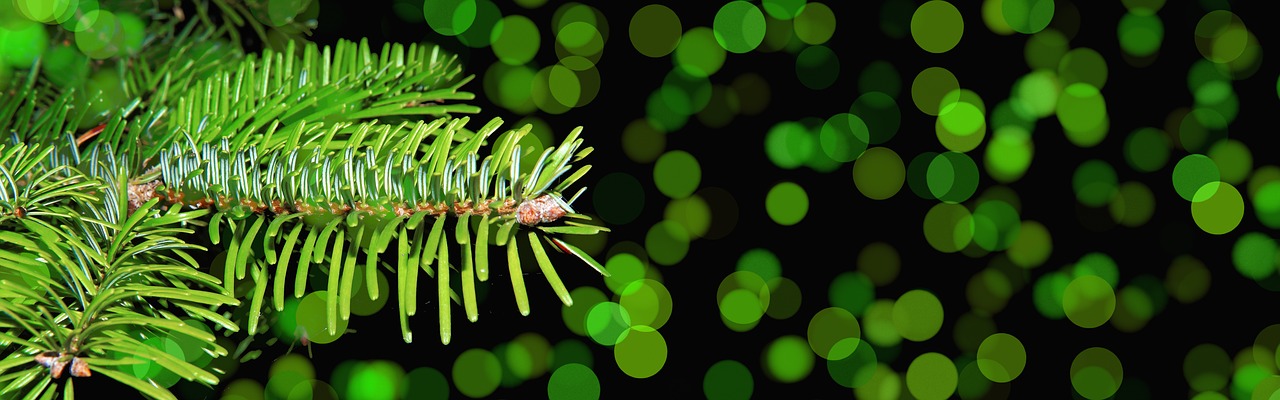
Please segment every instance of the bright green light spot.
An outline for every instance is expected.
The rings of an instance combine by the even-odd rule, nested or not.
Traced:
[[[424,17],[429,26],[438,33],[448,36],[454,36],[466,32],[476,19],[477,5],[475,0],[425,0],[423,7]]]
[[[935,295],[928,291],[920,289],[916,289],[904,293],[894,304],[892,314],[893,325],[903,338],[918,342],[930,339],[940,330],[944,317],[943,307]]]
[[[6,64],[14,68],[31,68],[35,60],[43,54],[49,45],[48,33],[43,25],[33,22],[22,20],[9,26],[0,25],[0,64]]]
[[[613,346],[625,339],[632,322],[628,311],[618,303],[612,302],[602,302],[592,307],[585,317],[585,330],[592,339],[601,345]]]
[[[958,372],[954,363],[944,355],[934,352],[928,352],[917,357],[909,364],[906,376],[906,382],[909,392],[919,400],[939,400],[948,399],[955,392],[958,381]]]
[[[611,275],[604,278],[607,287],[616,294],[621,293],[621,291],[631,283],[644,278],[645,272],[645,267],[642,261],[633,254],[622,252],[610,257],[605,264],[605,268]]]
[[[718,44],[727,51],[740,54],[749,52],[756,49],[764,40],[766,29],[766,24],[764,15],[757,6],[746,1],[739,1],[726,2],[716,14],[713,25],[714,36]]]
[[[940,109],[938,117],[939,123],[950,133],[960,136],[968,136],[980,133],[985,124],[985,117],[982,111],[976,106],[970,103],[962,101],[955,101],[947,104]]]
[[[724,296],[719,303],[721,314],[728,320],[734,323],[744,325],[757,323],[765,311],[762,305],[758,294],[752,291],[744,289],[735,289]]]
[[[654,375],[662,369],[667,359],[668,350],[666,342],[661,333],[650,327],[642,325],[638,325],[631,328],[623,340],[614,347],[615,360],[619,368],[630,377],[643,379]]]
[[[784,169],[795,169],[806,163],[813,157],[813,153],[819,146],[814,143],[815,139],[824,140],[836,145],[843,141],[847,141],[852,146],[857,145],[857,127],[861,120],[854,124],[852,119],[847,119],[851,123],[843,125],[835,123],[828,129],[832,129],[827,139],[821,139],[822,135],[817,138],[802,124],[792,121],[786,121],[775,124],[766,134],[764,143],[766,156],[777,166]],[[836,147],[831,147],[834,155],[849,154],[847,149]],[[829,156],[837,160],[836,156]]]
[[[1006,333],[998,333],[989,336],[983,340],[978,350],[976,363],[984,376],[994,382],[1001,383],[1007,383],[1018,377],[1025,367],[1027,354],[1023,345],[1016,337]]]
[[[984,0],[982,7],[982,17],[985,24],[991,32],[1001,35],[1009,35],[1015,32],[1005,19],[1003,15],[1003,0]]]
[[[497,357],[490,351],[478,348],[473,348],[465,351],[455,359],[451,373],[455,388],[464,395],[473,398],[487,397],[497,389],[502,377],[502,367]]]
[[[575,363],[570,363],[557,368],[552,374],[548,382],[547,393],[549,400],[595,400],[600,398],[601,386],[598,378],[592,369],[581,364]]]
[[[1258,219],[1263,225],[1273,229],[1280,228],[1280,181],[1273,181],[1262,185],[1260,187],[1252,198],[1254,212]]]
[[[810,320],[807,331],[808,343],[815,354],[824,359],[832,359],[832,352],[835,345],[839,342],[846,339],[860,339],[861,335],[860,326],[854,315],[844,308],[836,307],[830,307],[819,311]]]
[[[814,362],[814,355],[807,342],[798,336],[792,335],[787,335],[774,340],[765,348],[762,361],[765,371],[772,379],[784,383],[794,383],[803,380],[812,370]]]
[[[1109,118],[1106,111],[1106,103],[1098,88],[1088,83],[1078,82],[1068,85],[1062,92],[1057,101],[1057,113],[1058,119],[1069,139],[1072,143],[1080,147],[1092,147],[1104,140],[1109,128]]]
[[[357,364],[349,379],[346,389],[347,393],[345,398],[374,400],[398,398],[398,388],[404,373],[400,366],[390,361],[380,360]],[[455,364],[455,379],[459,379],[456,374],[458,364]],[[497,367],[495,358],[493,366]]]
[[[675,150],[666,153],[656,161],[654,168],[654,183],[663,194],[674,199],[689,197],[697,188],[701,178],[701,169],[697,160],[687,152],[679,150]]]
[[[587,314],[595,305],[608,301],[608,297],[600,290],[592,286],[581,286],[572,290],[570,294],[574,302],[574,307],[563,307],[561,310],[562,317],[566,327],[572,332],[578,335],[586,336],[589,334],[586,329],[585,322]]]
[[[794,20],[795,36],[805,43],[815,45],[826,43],[832,36],[835,30],[837,22],[835,15],[829,7],[821,3],[814,2],[806,4]]]
[[[1197,225],[1207,233],[1218,235],[1225,234],[1235,229],[1243,219],[1244,205],[1242,196],[1234,186],[1224,182],[1212,182],[1206,184],[1196,191],[1191,206],[1192,216]]]
[[[493,27],[490,37],[491,46],[494,53],[501,62],[511,65],[522,65],[528,63],[538,51],[540,44],[540,34],[536,26],[529,18],[519,15],[509,15],[501,19]]]
[[[311,343],[324,344],[330,343],[336,340],[346,332],[348,320],[341,318],[337,318],[335,331],[328,331],[327,306],[328,291],[315,291],[304,296],[298,306],[296,313],[296,322],[298,327]]]
[[[714,74],[723,66],[726,56],[724,48],[719,45],[712,30],[705,27],[697,27],[685,32],[675,50],[673,60],[678,68],[681,68],[690,75],[707,77]]]
[[[777,224],[788,226],[798,224],[805,216],[809,208],[809,202],[808,195],[802,187],[792,182],[782,182],[771,188],[766,197],[766,210],[771,219]]]
[[[643,325],[652,327],[656,329],[661,328],[669,319],[672,309],[672,301],[670,293],[662,283],[648,278],[633,282],[623,289],[620,295],[619,304],[630,312],[633,325]]]
[[[1104,279],[1095,275],[1084,275],[1076,278],[1068,284],[1063,294],[1063,307],[1065,315],[1078,326],[1085,328],[1096,328],[1109,320],[1115,311],[1116,299],[1112,286]]]
[[[912,38],[923,50],[932,53],[944,53],[955,47],[960,41],[964,31],[964,22],[958,9],[949,2],[937,0],[931,0],[920,5],[912,16],[910,26]]]
[[[1261,280],[1275,273],[1276,267],[1277,244],[1275,240],[1263,233],[1257,232],[1249,232],[1237,239],[1232,251],[1232,261],[1238,271],[1246,277],[1255,280]]]
[[[1033,159],[1034,149],[1029,132],[1018,126],[1009,125],[998,128],[994,131],[992,138],[987,144],[984,156],[984,166],[993,179],[1002,183],[1008,183],[1018,180],[1025,174]]]
[[[1053,0],[1003,0],[1001,9],[1005,22],[1015,31],[1026,34],[1033,34],[1044,30],[1054,17],[1055,5]]]
[[[550,67],[548,79],[548,84],[552,97],[560,104],[567,107],[573,107],[579,105],[583,89],[580,81],[575,73],[567,67],[560,65],[555,65]]]
[[[1135,12],[1125,13],[1121,19],[1117,29],[1117,34],[1121,47],[1126,53],[1138,57],[1147,57],[1155,54],[1159,49],[1162,43],[1164,35],[1164,26],[1159,16],[1152,14],[1140,14]]]
[[[1027,119],[1044,118],[1054,114],[1057,109],[1062,90],[1057,75],[1052,71],[1045,69],[1038,69],[1018,79],[1014,84],[1013,91],[1012,106],[1019,115]]]

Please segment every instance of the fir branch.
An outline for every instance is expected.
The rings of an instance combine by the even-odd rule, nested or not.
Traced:
[[[135,334],[158,335],[182,334],[196,339],[212,354],[227,354],[226,350],[213,343],[211,335],[184,322],[164,309],[169,306],[209,308],[239,303],[221,288],[219,280],[198,270],[198,264],[185,252],[204,248],[186,243],[179,237],[193,232],[180,226],[204,214],[172,208],[164,212],[154,209],[159,200],[152,200],[127,215],[128,168],[111,168],[109,181],[84,174],[68,165],[46,170],[31,159],[53,151],[20,145],[0,159],[0,171],[26,178],[37,187],[50,185],[50,177],[69,171],[72,175],[55,182],[75,182],[77,190],[60,197],[41,196],[40,206],[60,211],[47,213],[33,212],[11,218],[10,228],[0,232],[0,294],[0,341],[19,345],[5,347],[0,375],[21,367],[0,394],[23,392],[34,397],[70,382],[56,381],[66,365],[71,365],[71,377],[88,377],[95,371],[129,384],[128,379],[112,370],[111,358],[124,357],[147,359],[182,376],[211,386],[218,378],[202,369],[128,337]],[[172,398],[166,389],[158,388],[143,392],[153,397]],[[207,312],[185,312],[189,318],[206,320]]]
[[[380,265],[397,274],[402,322],[410,313],[416,278],[405,274],[418,268],[445,279],[448,258],[435,262],[433,255],[448,253],[444,246],[460,245],[462,300],[471,321],[478,317],[472,279],[488,280],[488,231],[496,225],[502,238],[516,226],[538,226],[530,238],[556,234],[594,234],[608,229],[587,225],[546,226],[573,211],[558,189],[568,188],[582,173],[569,174],[573,157],[591,152],[581,148],[580,128],[573,131],[560,146],[549,147],[529,169],[521,169],[520,154],[533,151],[516,145],[531,127],[527,126],[500,134],[490,155],[481,157],[482,144],[497,133],[502,121],[496,118],[472,134],[464,128],[469,118],[442,118],[427,123],[387,125],[368,122],[350,127],[341,126],[295,134],[288,142],[299,144],[270,147],[237,146],[225,138],[217,145],[176,142],[158,156],[162,167],[159,195],[172,205],[216,208],[208,231],[215,244],[224,241],[219,223],[232,224],[223,284],[232,293],[238,283],[254,285],[255,301],[243,324],[256,328],[260,299],[271,284],[273,296],[282,296],[289,269],[278,265],[291,259],[303,229],[309,232],[298,256],[302,260],[296,271],[295,296],[301,296],[310,263],[318,263],[329,278],[331,312],[327,324],[331,330],[337,318],[347,319],[353,290],[350,286],[354,263],[363,252],[367,275]],[[572,303],[539,242],[531,241],[544,275],[566,304]],[[589,256],[555,238],[555,249],[574,255],[603,274],[605,270]],[[394,241],[399,247],[397,253],[413,255],[408,259],[379,263],[380,256]],[[486,239],[475,238],[474,245],[485,245],[483,250],[473,247],[469,216],[477,216]],[[269,279],[262,279],[256,259],[277,266]],[[264,254],[256,254],[242,244],[256,242],[262,237]],[[426,215],[435,218],[425,241],[421,238]],[[444,221],[451,214],[458,217],[453,229],[442,229]],[[343,141],[333,141],[334,131],[352,131]],[[454,295],[443,282],[441,296],[451,299]],[[442,342],[450,336],[447,323],[441,327]],[[517,301],[522,313],[527,314],[527,301]],[[402,323],[403,337],[411,339],[406,322]],[[282,298],[269,302],[282,309]],[[293,230],[286,239],[278,232]],[[253,281],[244,280],[248,267]],[[497,240],[499,245],[516,242]]]

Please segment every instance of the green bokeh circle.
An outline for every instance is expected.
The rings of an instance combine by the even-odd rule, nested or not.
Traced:
[[[663,220],[649,229],[645,237],[645,247],[652,261],[658,264],[670,266],[679,263],[688,254],[690,238],[689,234],[682,225],[676,222]]]
[[[1054,0],[1002,0],[1001,13],[1006,24],[1015,31],[1026,34],[1033,34],[1044,30],[1054,18],[1055,6]]]
[[[723,65],[726,57],[724,48],[719,45],[711,28],[703,27],[696,27],[684,33],[674,52],[673,59],[676,66],[692,76],[710,76],[717,72]]]
[[[632,16],[629,27],[629,37],[634,48],[640,53],[648,57],[655,58],[663,57],[673,52],[679,43],[683,31],[679,16],[668,7],[658,4],[651,4],[643,7]]]
[[[922,400],[941,400],[950,398],[955,392],[958,381],[958,371],[955,364],[944,355],[936,352],[928,352],[917,357],[909,364],[906,374],[906,382],[908,390],[916,398]]]
[[[1100,347],[1091,347],[1080,352],[1073,360],[1070,370],[1070,379],[1073,387],[1077,393],[1089,400],[1099,400],[1108,398],[1115,394],[1122,384],[1123,380],[1123,367],[1118,357],[1108,349]]]
[[[940,203],[933,206],[925,215],[923,227],[926,240],[934,249],[946,253],[953,253],[959,251],[967,246],[973,238],[974,228],[972,216],[969,210],[963,206],[956,204]]]
[[[733,360],[721,360],[712,365],[706,372],[703,379],[703,392],[708,400],[749,400],[754,392],[754,379],[749,369],[740,362]]]
[[[853,179],[858,191],[867,197],[876,200],[885,200],[895,195],[901,188],[905,181],[906,171],[901,158],[897,153],[886,147],[875,147],[869,149],[855,161],[853,169]]]
[[[831,38],[836,28],[837,22],[836,17],[832,11],[827,5],[817,2],[812,2],[805,5],[793,21],[796,38],[805,43],[813,45],[823,44]]]
[[[786,226],[794,225],[803,220],[809,208],[809,199],[805,190],[797,184],[790,182],[782,182],[773,186],[767,194],[765,205],[767,213],[774,222]]]
[[[1058,119],[1066,134],[1068,139],[1077,146],[1086,148],[1096,146],[1106,137],[1110,124],[1105,100],[1098,87],[1086,82],[1077,82],[1070,84],[1063,89],[1057,101],[1057,113]]]
[[[844,308],[836,307],[829,307],[819,311],[810,320],[807,331],[808,343],[815,354],[824,359],[831,359],[833,355],[833,349],[837,342],[847,339],[861,339],[861,328],[855,316]]]
[[[996,333],[984,339],[978,349],[976,362],[983,375],[993,382],[1006,383],[1016,379],[1024,370],[1027,359],[1026,351],[1021,341],[1012,335],[1005,333]]]
[[[814,355],[807,342],[798,336],[792,335],[787,335],[774,340],[767,345],[762,355],[762,362],[765,372],[770,378],[783,383],[794,383],[803,380],[812,371],[814,362]]]
[[[1195,192],[1191,206],[1192,217],[1198,227],[1207,233],[1218,235],[1229,233],[1237,227],[1243,219],[1244,209],[1244,201],[1238,190],[1233,186],[1224,182],[1213,182],[1206,184]]]
[[[1217,164],[1209,157],[1199,154],[1191,154],[1184,157],[1175,165],[1172,175],[1172,180],[1175,191],[1185,200],[1194,201],[1197,192],[1210,183],[1219,181],[1221,176]],[[1209,192],[1205,195],[1211,195],[1215,192]],[[1216,186],[1210,188],[1216,190]]]
[[[600,398],[601,386],[599,379],[591,368],[577,363],[570,363],[557,368],[552,374],[548,382],[547,390],[548,400],[595,400]]]
[[[919,342],[932,338],[941,328],[944,318],[944,314],[942,304],[935,295],[928,291],[920,289],[914,289],[903,294],[894,304],[892,314],[893,325],[901,336],[906,339]]]
[[[716,14],[713,24],[713,30],[716,41],[723,49],[733,53],[746,53],[756,49],[764,40],[766,29],[766,23],[764,15],[758,7],[750,2],[738,0],[725,3]]]
[[[623,340],[614,347],[614,353],[615,361],[622,372],[633,378],[648,378],[659,372],[666,364],[668,353],[668,347],[662,334],[653,328],[643,325],[632,326]]]
[[[826,46],[820,45],[814,45],[801,50],[796,57],[795,69],[798,80],[806,87],[813,90],[821,90],[832,86],[838,78],[841,68],[838,54]]]
[[[964,32],[964,21],[958,9],[949,2],[937,0],[931,0],[920,5],[912,15],[910,27],[913,40],[924,50],[931,53],[944,53],[955,47],[959,43]]]
[[[1261,232],[1251,232],[1241,235],[1236,241],[1232,250],[1231,258],[1236,270],[1249,279],[1261,280],[1270,276],[1276,272],[1277,243],[1274,239]]]
[[[1068,284],[1063,294],[1063,306],[1064,312],[1068,319],[1078,326],[1085,328],[1095,328],[1107,322],[1115,312],[1116,302],[1115,292],[1110,284],[1101,277],[1094,275],[1084,275],[1076,278]]]
[[[1126,138],[1124,145],[1125,159],[1132,168],[1140,172],[1154,172],[1164,167],[1169,159],[1171,142],[1168,134],[1157,128],[1146,127],[1137,129]]]
[[[502,377],[502,366],[497,357],[490,351],[478,348],[471,348],[458,355],[453,364],[451,375],[456,389],[464,395],[473,398],[479,398],[486,397],[493,393],[498,387]]]
[[[501,62],[511,65],[522,65],[528,63],[538,51],[540,44],[540,34],[536,25],[529,18],[519,15],[510,15],[504,17],[495,24],[490,35],[491,48]]]
[[[448,36],[453,36],[461,34],[467,31],[475,21],[477,13],[477,2],[473,0],[424,0],[423,9],[425,19],[429,26],[438,33]]]
[[[659,157],[654,166],[654,182],[660,192],[669,197],[675,199],[689,197],[697,188],[701,179],[701,168],[699,162],[690,153],[680,150],[672,150]]]
[[[872,345],[859,339],[847,338],[839,341],[834,344],[827,359],[827,365],[828,373],[836,383],[848,388],[859,388],[871,381],[877,371],[877,355]]]

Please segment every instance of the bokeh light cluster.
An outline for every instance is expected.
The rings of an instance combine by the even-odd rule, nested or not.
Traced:
[[[555,312],[536,312],[488,343],[478,339],[435,359],[415,344],[414,363],[374,354],[348,355],[330,371],[318,368],[298,350],[270,362],[268,376],[234,378],[221,390],[223,399],[521,397],[595,400],[650,392],[717,399],[775,398],[809,389],[815,396],[884,399],[1130,398],[1269,399],[1280,393],[1280,323],[1264,311],[1280,290],[1280,168],[1269,150],[1264,119],[1280,98],[1280,80],[1264,60],[1269,21],[1227,0],[1125,0],[1106,6],[1078,0],[891,0],[873,3],[796,0],[735,0],[718,3],[591,4],[537,0],[396,0],[380,24],[413,26],[411,39],[455,46],[493,112],[535,127],[520,145],[539,152],[570,124],[583,124],[599,159],[589,178],[591,190],[574,204],[611,227],[611,233],[573,242],[600,259],[609,277],[564,273],[575,304]],[[100,93],[103,101],[85,105],[105,112],[129,99],[117,75],[95,65],[140,52],[149,22],[126,10],[105,10],[94,0],[0,0],[0,82],[39,61],[48,81]],[[386,296],[371,295],[362,280],[371,275],[379,292],[389,293],[388,275],[356,273],[353,319],[328,330],[323,289],[287,303],[271,325],[275,340],[332,349],[354,340],[371,340],[358,318],[386,314]],[[296,22],[320,18],[318,1],[272,0],[259,20],[285,36]],[[235,370],[180,338],[139,337],[144,343],[198,365]],[[1216,327],[1215,334],[1189,334],[1222,319],[1223,305],[1250,308],[1239,326]],[[166,387],[179,380],[144,360],[125,371]],[[507,293],[481,288],[481,301],[505,301]]]

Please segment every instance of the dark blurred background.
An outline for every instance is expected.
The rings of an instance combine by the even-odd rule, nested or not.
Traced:
[[[434,306],[412,321],[421,341],[401,343],[394,311],[351,321],[356,331],[334,344],[313,346],[317,378],[323,380],[347,360],[392,360],[406,371],[426,365],[450,380],[455,360],[468,349],[493,349],[522,333],[535,332],[552,345],[574,339],[589,347],[602,398],[676,395],[682,398],[702,398],[712,365],[724,360],[735,360],[750,370],[753,398],[850,398],[856,392],[833,381],[823,359],[815,356],[811,372],[795,384],[776,381],[761,357],[771,343],[789,334],[805,339],[811,316],[832,305],[832,283],[840,274],[860,270],[857,257],[869,242],[887,242],[901,258],[897,278],[873,291],[876,299],[894,299],[911,289],[924,289],[935,294],[945,310],[941,328],[934,338],[876,350],[880,360],[904,379],[913,358],[934,351],[959,361],[967,355],[957,344],[958,319],[974,309],[970,280],[999,261],[999,254],[942,253],[927,243],[922,228],[925,214],[939,201],[917,196],[906,183],[888,200],[870,200],[853,185],[851,161],[825,169],[779,167],[766,153],[766,136],[779,123],[798,120],[815,131],[828,117],[846,112],[863,91],[858,79],[872,62],[888,63],[898,75],[899,129],[883,146],[893,149],[906,164],[923,152],[944,152],[934,133],[937,118],[919,111],[911,100],[913,78],[927,67],[944,67],[985,101],[988,110],[1010,96],[1015,80],[1031,71],[1025,56],[1031,34],[995,34],[983,20],[984,1],[954,2],[964,21],[963,37],[953,49],[939,55],[922,50],[912,39],[909,20],[921,1],[825,2],[835,20],[834,34],[823,44],[839,57],[835,81],[823,89],[808,88],[797,74],[797,53],[808,45],[794,42],[781,50],[728,53],[722,67],[708,78],[710,84],[727,86],[751,73],[767,82],[768,99],[739,99],[767,105],[756,115],[734,114],[724,126],[710,127],[695,117],[667,132],[641,138],[660,138],[660,150],[689,152],[700,167],[699,190],[718,187],[732,199],[712,210],[712,225],[723,237],[691,240],[686,255],[672,266],[646,260],[671,294],[670,319],[659,330],[667,348],[665,363],[651,378],[633,378],[619,368],[613,349],[567,330],[557,299],[538,275],[526,276],[533,312],[526,318],[514,312],[505,278],[493,279],[478,323],[465,323],[455,311],[454,342],[444,347],[435,339]],[[1215,1],[1095,2],[1056,0],[1054,18],[1047,28],[1067,33],[1069,49],[1091,48],[1104,58],[1108,83],[1101,89],[1109,117],[1109,133],[1098,146],[1083,148],[1070,142],[1052,115],[1033,124],[1034,158],[1024,176],[1003,186],[987,174],[982,158],[986,142],[970,152],[980,172],[975,199],[994,186],[1008,187],[1020,201],[1020,219],[1041,222],[1052,233],[1052,254],[1039,268],[1013,268],[1005,305],[987,319],[997,331],[1015,335],[1026,348],[1026,370],[1009,384],[994,384],[978,398],[1084,398],[1072,387],[1072,360],[1084,349],[1097,346],[1111,350],[1123,364],[1123,379],[1115,398],[1188,398],[1194,395],[1183,367],[1191,348],[1210,342],[1235,360],[1220,393],[1232,396],[1264,379],[1275,379],[1276,368],[1240,369],[1262,330],[1275,323],[1276,286],[1244,277],[1233,265],[1232,248],[1245,232],[1273,233],[1254,216],[1248,194],[1242,223],[1226,235],[1202,232],[1171,183],[1172,167],[1190,151],[1172,146],[1168,162],[1156,172],[1137,172],[1126,163],[1124,140],[1139,127],[1156,127],[1177,139],[1177,110],[1197,104],[1188,87],[1192,65],[1205,58],[1196,46],[1196,27],[1211,10],[1230,10],[1265,47],[1273,35],[1261,3]],[[598,61],[599,91],[593,102],[555,114],[536,109],[528,114],[542,120],[558,140],[573,127],[582,126],[593,169],[581,182],[592,187],[578,204],[582,211],[595,215],[609,194],[593,193],[601,178],[617,172],[634,178],[644,194],[633,219],[612,228],[596,257],[603,262],[618,252],[646,250],[646,234],[662,220],[670,199],[657,188],[654,159],[638,160],[624,149],[628,125],[652,116],[647,103],[675,67],[672,56],[648,57],[635,50],[627,29],[644,2],[594,2],[610,30]],[[1185,254],[1202,261],[1212,279],[1206,295],[1186,305],[1168,296],[1148,299],[1165,305],[1133,333],[1108,324],[1089,329],[1043,315],[1034,305],[1033,288],[1045,274],[1068,267],[1093,251],[1114,259],[1122,287],[1144,275],[1164,284],[1174,259]],[[460,56],[481,112],[478,118],[502,117],[512,125],[527,115],[498,104],[485,89],[486,72],[500,62],[491,47],[471,47],[432,29],[422,18],[422,1],[319,1],[318,28],[309,39],[322,44],[366,38],[376,47],[385,42],[438,44]],[[723,323],[716,290],[751,248],[771,251],[802,297],[791,318],[763,317],[756,327],[738,333]],[[1247,145],[1255,168],[1276,162],[1270,138],[1277,101],[1276,70],[1264,51],[1257,71],[1230,81],[1240,108],[1226,135]],[[1154,195],[1154,214],[1139,227],[1118,226],[1106,209],[1081,206],[1071,185],[1077,165],[1094,158],[1112,165],[1120,182],[1141,181]],[[1118,39],[1119,23],[1131,4],[1158,4],[1164,35],[1153,61],[1142,67],[1126,61]],[[537,27],[542,43],[530,64],[534,70],[555,64],[553,19],[576,4],[550,1],[531,8],[503,0],[494,3],[504,16],[524,15]],[[766,212],[766,193],[782,181],[798,183],[808,193],[808,215],[792,226],[775,223]],[[679,16],[683,31],[712,25],[722,2],[684,1],[663,4]],[[567,287],[591,286],[612,295],[600,276],[562,255],[554,254]],[[539,398],[547,396],[551,370],[539,376],[496,388],[492,398]],[[233,376],[267,382],[267,361],[285,352],[279,345]],[[898,386],[900,398],[911,398],[908,381]]]

